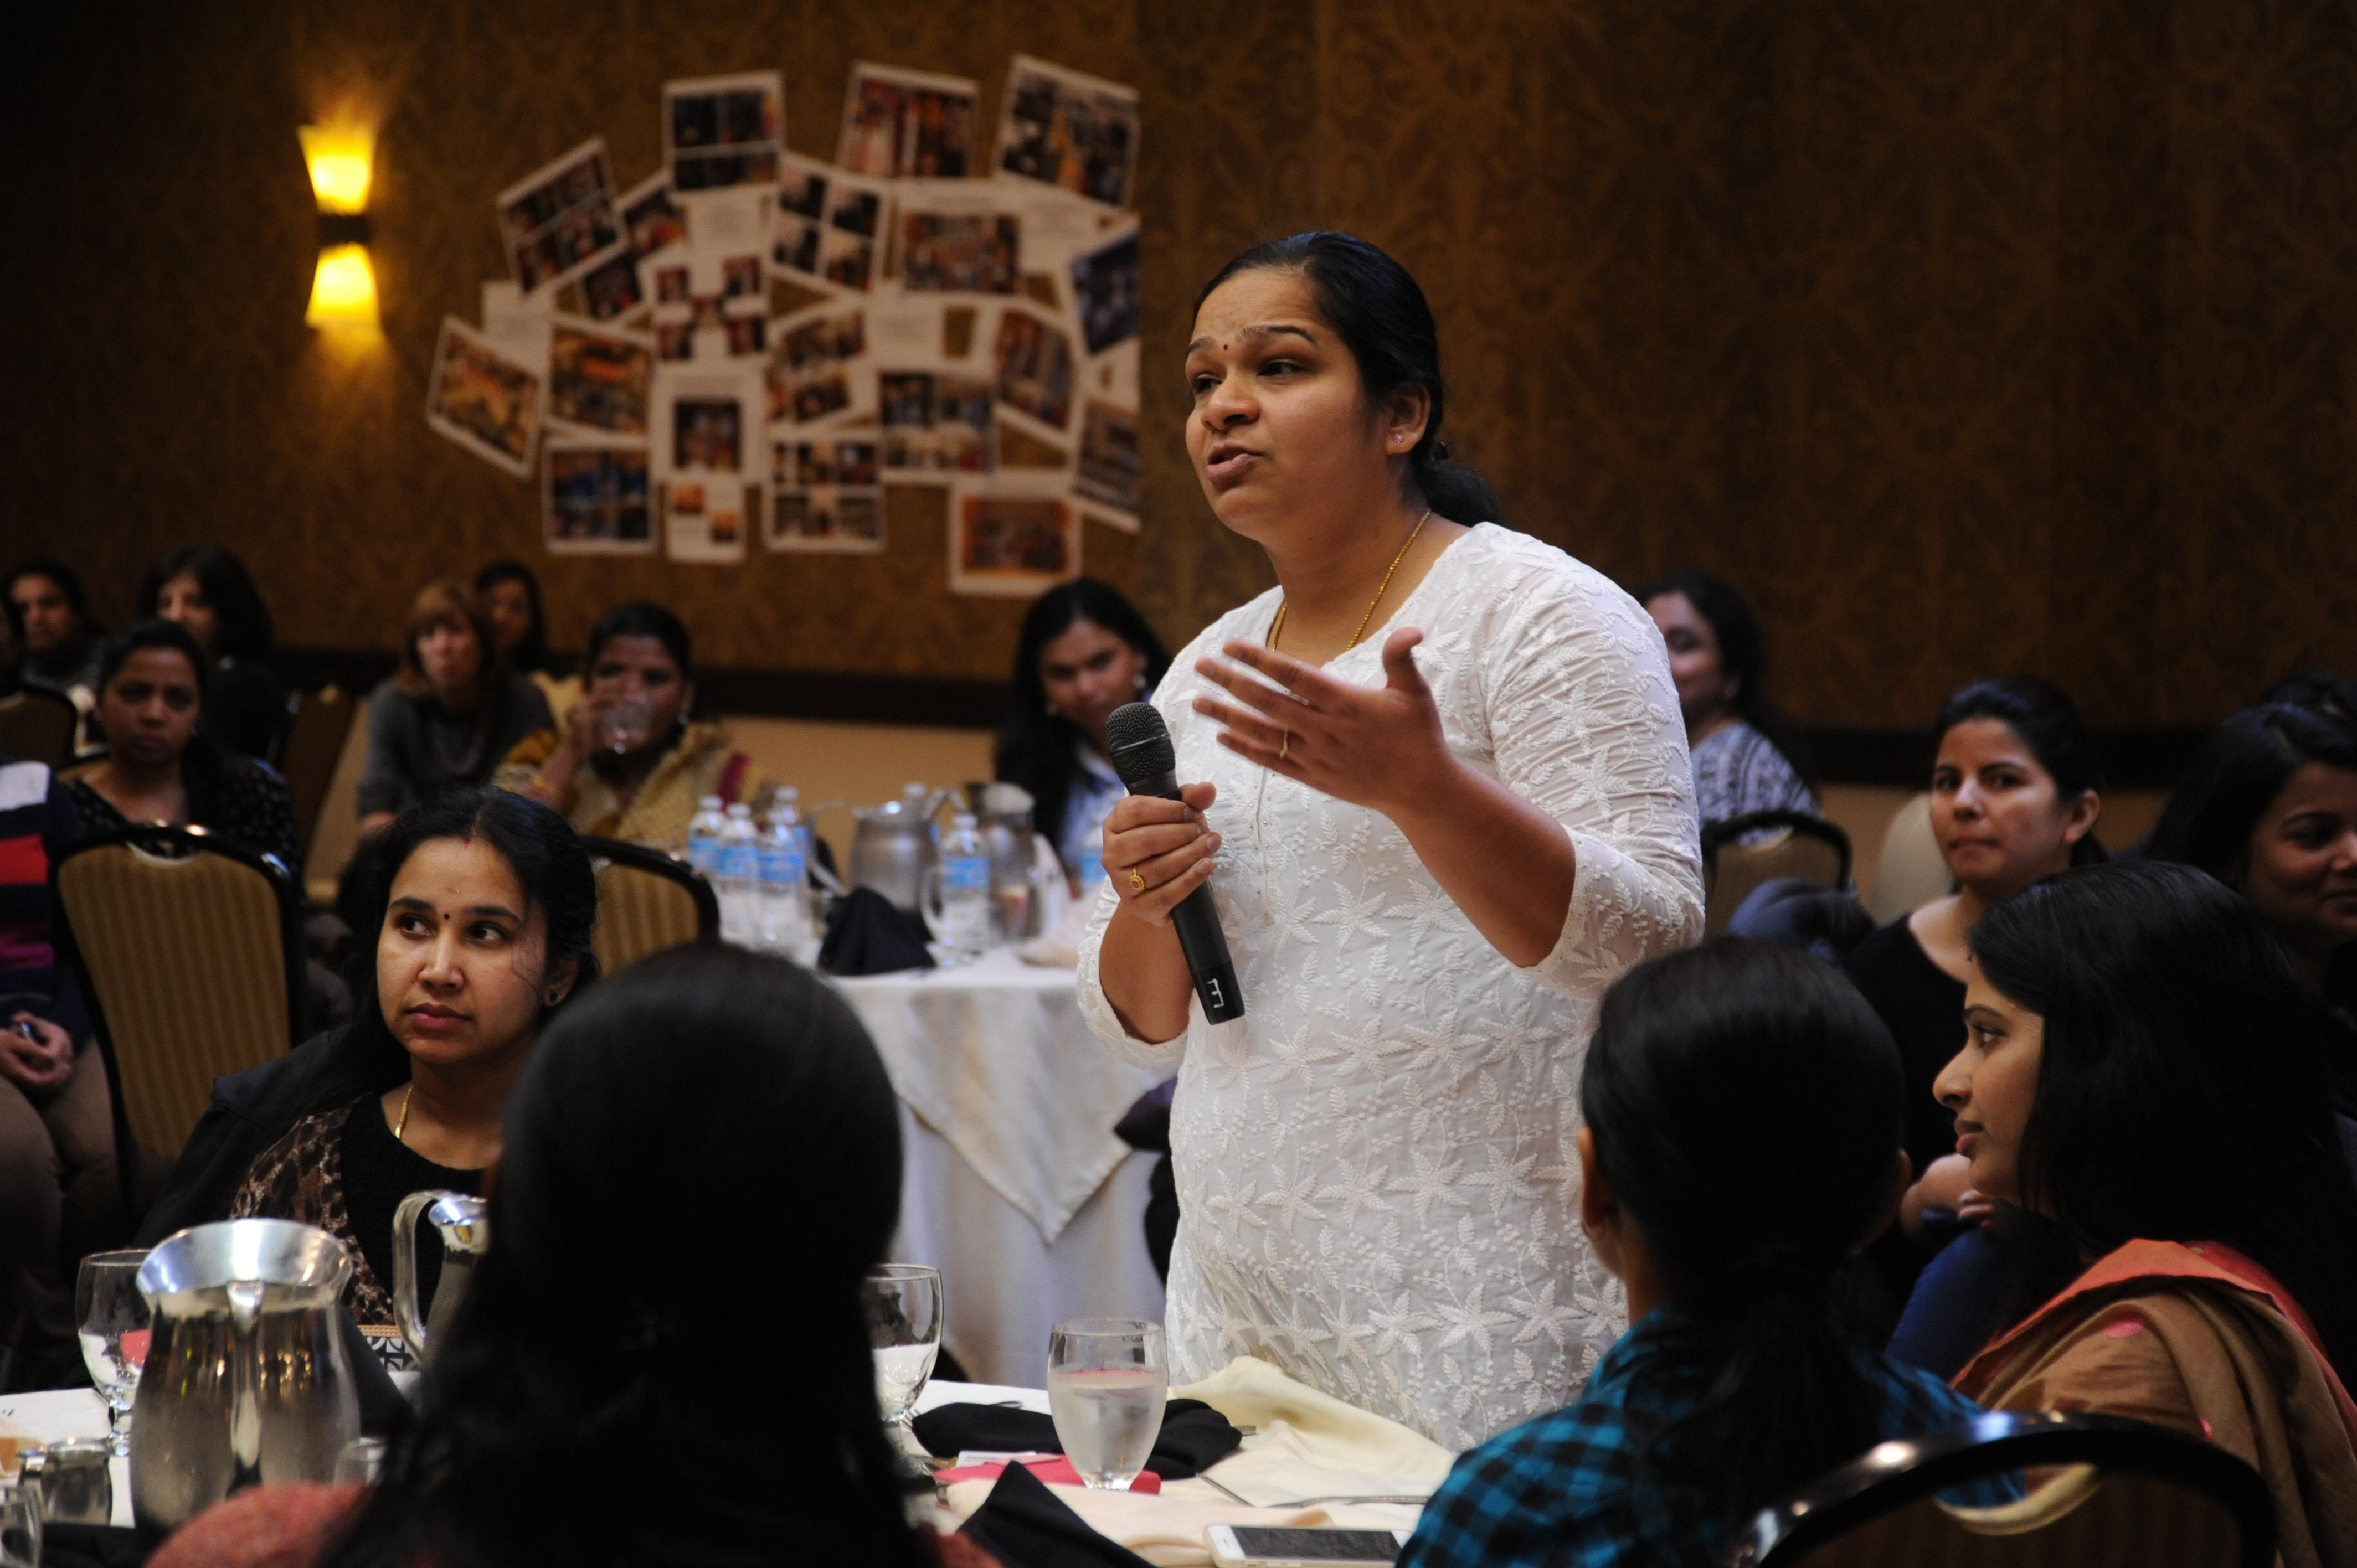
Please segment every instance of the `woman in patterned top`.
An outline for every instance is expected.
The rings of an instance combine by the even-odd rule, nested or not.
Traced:
[[[1686,728],[1699,819],[1705,825],[1769,810],[1819,814],[1818,800],[1774,736],[1781,728],[1763,693],[1764,642],[1757,618],[1739,594],[1724,581],[1697,571],[1683,571],[1647,583],[1635,593],[1663,633]]]
[[[143,1233],[153,1235],[210,1219],[254,1216],[296,1219],[338,1234],[352,1249],[357,1265],[344,1301],[361,1327],[391,1327],[392,1211],[405,1194],[432,1187],[479,1192],[483,1173],[500,1155],[501,1111],[544,1027],[596,967],[588,948],[597,903],[593,873],[576,834],[547,808],[500,790],[452,790],[406,812],[361,853],[375,919],[375,967],[350,1023],[271,1063],[215,1083],[214,1103],[192,1136]]]
[[[300,886],[303,866],[291,797],[280,777],[252,757],[224,751],[199,731],[209,693],[208,663],[190,632],[173,621],[149,618],[111,637],[101,650],[96,712],[110,741],[106,757],[67,782],[85,832],[102,832],[150,822],[199,826],[253,853],[275,856]]]
[[[1608,993],[1582,1077],[1580,1219],[1607,1266],[1626,1283],[1631,1325],[1574,1402],[1464,1454],[1426,1510],[1401,1563],[1417,1568],[1722,1564],[1739,1520],[1877,1444],[1963,1423],[1978,1409],[1930,1374],[1889,1361],[1857,1338],[1834,1297],[1835,1278],[1869,1239],[1891,1222],[1909,1168],[1900,1148],[1901,1071],[1889,1032],[1837,972],[1808,954],[1735,938],[1644,964]],[[1999,1502],[2004,1490],[1987,1487],[1963,1501]]]

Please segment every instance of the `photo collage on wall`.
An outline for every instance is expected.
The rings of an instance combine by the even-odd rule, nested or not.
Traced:
[[[1009,64],[994,138],[978,81],[859,60],[852,65],[832,159],[786,147],[783,72],[759,70],[669,81],[662,92],[662,167],[628,188],[618,187],[602,136],[591,136],[500,191],[495,202],[509,279],[485,285],[480,323],[446,317],[428,382],[428,426],[508,473],[539,481],[544,542],[552,553],[641,553],[717,564],[743,561],[750,545],[802,554],[886,553],[888,489],[920,486],[945,493],[952,592],[1025,595],[1080,573],[1084,518],[1134,532],[1139,521],[1137,93],[1122,85],[1019,54]]]

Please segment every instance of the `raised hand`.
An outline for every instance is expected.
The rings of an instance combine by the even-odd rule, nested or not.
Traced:
[[[1437,704],[1412,656],[1424,636],[1418,628],[1402,628],[1390,634],[1383,646],[1384,686],[1370,689],[1338,681],[1312,665],[1250,641],[1230,641],[1222,649],[1226,660],[1201,659],[1196,669],[1237,699],[1232,703],[1206,696],[1194,699],[1194,711],[1222,725],[1219,743],[1261,766],[1346,801],[1394,815],[1429,797],[1436,781],[1457,767],[1445,738]]]

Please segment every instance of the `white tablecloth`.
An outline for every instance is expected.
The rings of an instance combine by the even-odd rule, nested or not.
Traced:
[[[1035,1388],[1044,1382],[1047,1333],[1056,1320],[1089,1314],[1161,1318],[1163,1293],[1145,1250],[1142,1225],[1151,1157],[1133,1153],[1111,1131],[1121,1113],[1160,1076],[1117,1060],[1082,1022],[1070,971],[1026,966],[1007,949],[955,968],[835,981],[875,1039],[902,1102],[907,1168],[895,1260],[930,1263],[942,1270],[947,1309],[944,1340],[974,1377]]]
[[[109,1417],[103,1402],[92,1389],[84,1389],[0,1395],[0,1427],[49,1443],[70,1438],[105,1436],[109,1431]],[[114,1458],[110,1464],[113,1496],[113,1524],[128,1528],[133,1522],[127,1459]]]

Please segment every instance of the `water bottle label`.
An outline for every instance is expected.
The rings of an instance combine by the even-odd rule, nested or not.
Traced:
[[[761,880],[767,883],[789,886],[798,885],[803,880],[804,871],[802,858],[796,850],[770,848],[762,850],[759,856],[759,873]]]
[[[1081,857],[1080,873],[1080,881],[1084,887],[1092,886],[1103,880],[1105,876],[1101,847],[1092,847],[1083,851]]]
[[[757,859],[755,851],[749,846],[739,844],[723,846],[718,853],[718,874],[726,876],[750,878],[756,874]]]
[[[985,857],[955,857],[944,859],[942,865],[942,884],[944,890],[975,891],[986,894],[989,886],[990,862]]]
[[[688,854],[691,865],[698,872],[708,876],[716,874],[719,866],[719,845],[716,839],[691,836],[688,845]]]

